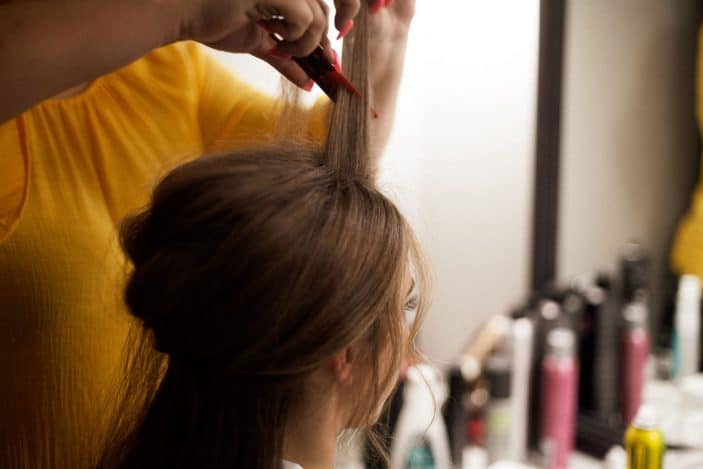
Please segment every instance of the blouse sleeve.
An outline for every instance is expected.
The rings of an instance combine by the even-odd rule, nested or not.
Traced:
[[[7,239],[18,223],[25,203],[28,188],[29,172],[28,156],[26,152],[26,141],[22,115],[0,125],[0,235],[0,243]]]

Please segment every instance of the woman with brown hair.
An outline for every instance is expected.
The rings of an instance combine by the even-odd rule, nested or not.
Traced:
[[[369,105],[367,16],[363,13],[344,51],[345,74],[359,87],[362,99],[341,91],[331,116],[326,146],[294,141],[286,131],[285,143],[196,160],[174,170],[158,185],[148,208],[123,224],[122,244],[133,267],[126,291],[126,303],[139,326],[129,348],[128,379],[116,414],[115,430],[99,467],[200,468],[330,468],[334,465],[337,437],[345,428],[366,429],[377,419],[398,378],[401,361],[409,352],[425,306],[412,292],[426,291],[423,263],[411,229],[395,205],[374,186],[374,163],[369,146]],[[407,314],[416,315],[408,328]]]
[[[280,121],[280,101],[258,91],[222,65],[197,40],[229,51],[250,53],[269,62],[300,87],[310,79],[290,56],[304,55],[325,42],[327,26],[332,14],[322,7],[335,5],[334,22],[342,34],[356,17],[358,0],[0,0],[0,283],[0,375],[5,377],[0,393],[0,469],[82,469],[94,464],[99,450],[93,443],[105,433],[102,402],[118,380],[121,352],[129,330],[129,317],[122,299],[124,255],[117,241],[118,225],[124,217],[145,206],[157,180],[174,167],[205,155],[240,150],[268,141]],[[372,147],[380,155],[390,132],[415,0],[398,0],[371,16],[370,55],[373,104],[380,117],[373,120]],[[298,122],[309,138],[323,143],[329,103],[324,97],[315,104],[307,124]],[[287,25],[289,34],[281,34],[285,41],[272,56],[273,39],[266,30]],[[291,49],[296,37],[304,38],[297,51]],[[56,93],[60,94],[35,105],[31,104]]]

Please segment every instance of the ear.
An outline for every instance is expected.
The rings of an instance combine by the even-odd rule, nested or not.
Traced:
[[[351,383],[352,369],[355,354],[354,353],[352,347],[348,347],[335,355],[330,362],[330,368],[337,382],[341,384],[347,384]]]

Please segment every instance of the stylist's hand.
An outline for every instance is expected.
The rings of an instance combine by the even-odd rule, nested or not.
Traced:
[[[393,128],[398,92],[401,81],[408,37],[411,23],[415,14],[416,0],[373,0],[369,2],[370,20],[370,79],[373,90],[374,108],[378,116],[372,127],[372,142],[374,155],[378,156],[382,154]]]
[[[307,56],[321,43],[325,49],[329,49],[329,41],[327,37],[329,8],[325,0],[179,0],[183,5],[183,19],[181,23],[181,38],[195,40],[226,51],[252,54],[268,62],[294,83],[302,87],[306,86],[310,79],[298,65],[287,56]],[[339,0],[335,21],[336,26],[347,24],[358,12],[360,0]],[[285,41],[278,45],[270,36],[271,31],[277,34]]]

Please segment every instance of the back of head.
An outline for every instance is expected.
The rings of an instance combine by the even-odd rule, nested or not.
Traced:
[[[156,187],[149,209],[124,223],[123,246],[133,266],[125,297],[130,311],[143,325],[149,342],[167,359],[148,366],[133,361],[132,373],[143,373],[137,380],[153,393],[130,384],[127,394],[144,393],[142,410],[122,409],[114,437],[119,443],[103,457],[103,467],[277,467],[282,455],[283,431],[291,409],[304,394],[305,377],[349,345],[364,340],[369,377],[359,395],[357,418],[350,426],[366,427],[390,378],[380,375],[376,358],[387,352],[396,368],[410,341],[405,327],[403,282],[413,264],[420,283],[422,266],[411,230],[395,206],[375,187],[368,140],[368,96],[365,21],[361,21],[344,60],[352,80],[359,84],[365,100],[341,92],[332,116],[327,146],[290,142],[219,156],[203,158],[174,170]]]

